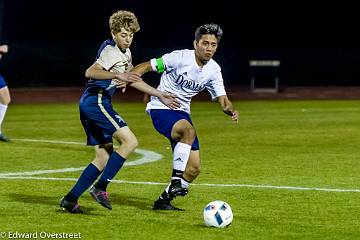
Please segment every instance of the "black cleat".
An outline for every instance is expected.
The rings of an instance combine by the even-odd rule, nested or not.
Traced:
[[[185,210],[176,207],[171,204],[170,202],[159,198],[159,199],[154,202],[153,209],[156,210],[172,210],[183,211]]]
[[[105,191],[95,188],[93,185],[89,191],[90,195],[100,204],[104,207],[110,210],[112,209],[112,207],[111,203],[109,199],[109,194]]]
[[[60,202],[60,208],[63,208],[61,209],[66,210],[71,213],[80,214],[84,212],[80,209],[80,207],[77,202],[72,202],[65,200],[65,198],[63,197]]]
[[[3,134],[0,134],[0,141],[5,142],[10,142],[10,139]]]
[[[170,198],[175,198],[177,196],[183,196],[187,195],[189,189],[182,187],[180,179],[174,179],[176,180],[172,180],[169,188],[168,193]]]

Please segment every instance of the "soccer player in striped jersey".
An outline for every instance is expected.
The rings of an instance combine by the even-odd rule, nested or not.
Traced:
[[[10,140],[9,138],[5,136],[2,132],[2,124],[11,99],[10,96],[9,90],[4,78],[1,74],[0,76],[0,141],[5,142],[9,142]],[[0,58],[1,58],[3,53],[7,53],[8,51],[8,45],[0,45]]]
[[[129,71],[133,67],[132,62],[131,53],[129,48],[132,42],[134,35],[140,28],[136,17],[132,12],[121,10],[116,12],[110,17],[109,22],[112,39],[104,41],[98,52],[95,63],[86,70],[85,76],[89,78],[84,92],[81,97],[79,106],[80,112],[80,117],[82,124],[87,136],[87,144],[95,147],[95,159],[85,168],[77,182],[73,187],[62,199],[59,206],[71,213],[83,213],[78,204],[79,198],[95,181],[100,176],[99,180],[90,188],[90,194],[99,204],[108,209],[112,209],[112,207],[107,190],[107,186],[119,171],[130,154],[134,151],[138,144],[137,139],[124,120],[113,108],[111,99],[117,88],[122,88],[126,86],[126,83],[131,83],[133,87],[150,95],[155,96],[166,106],[170,108],[174,108],[178,107],[178,103],[172,94],[166,93],[151,87],[142,80],[139,74]],[[120,144],[119,148],[113,149],[112,138],[117,140]]]
[[[192,97],[205,89],[209,91],[213,101],[217,101],[220,105],[224,113],[230,116],[233,121],[238,122],[238,113],[234,108],[227,96],[224,86],[220,67],[212,58],[216,51],[223,32],[217,24],[210,23],[198,27],[195,33],[195,39],[193,43],[194,50],[179,50],[166,54],[159,58],[155,58],[136,66],[132,71],[136,72],[141,75],[152,70],[162,74],[158,90],[175,94],[179,100],[180,104],[179,108],[175,110],[170,108],[162,103],[158,97],[152,96],[147,106],[146,110],[150,114],[154,126],[157,131],[169,139],[173,150],[173,165],[171,181],[159,198],[154,203],[153,209],[168,210],[182,210],[173,206],[170,202],[177,196],[185,196],[188,192],[189,184],[200,174],[200,168],[199,141],[190,116],[190,106]]]

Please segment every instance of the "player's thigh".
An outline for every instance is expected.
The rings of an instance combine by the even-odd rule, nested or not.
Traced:
[[[0,103],[6,105],[8,105],[9,104],[11,100],[9,90],[7,86],[0,88]]]
[[[133,145],[137,145],[138,143],[137,139],[135,135],[130,129],[128,126],[127,126],[120,128],[115,131],[113,135],[113,136],[118,142],[122,144]]]
[[[196,132],[193,126],[188,120],[184,119],[181,119],[175,123],[172,128],[171,133],[171,138],[174,140],[179,140],[185,136],[189,138],[195,138],[196,134]]]

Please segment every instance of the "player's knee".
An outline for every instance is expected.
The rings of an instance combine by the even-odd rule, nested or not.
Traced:
[[[3,102],[4,105],[9,105],[11,101],[11,98],[9,97],[7,98],[5,98]]]
[[[9,92],[7,88],[8,87],[3,87],[5,88],[1,88],[0,91],[0,104],[7,105],[9,105],[11,101],[10,93]]]
[[[1,99],[0,97],[0,104],[4,105],[8,106],[6,105],[9,105],[10,101],[10,98],[6,97],[2,97]]]
[[[139,144],[137,139],[136,138],[132,140],[130,144],[130,149],[131,147],[132,151],[136,151],[135,150],[138,146]]]
[[[124,144],[129,151],[131,152],[135,151],[135,150],[138,146],[139,142],[138,144],[138,141],[136,137],[132,137],[127,139],[121,144]]]
[[[182,134],[185,139],[189,139],[191,142],[194,141],[194,140],[196,136],[196,132],[193,126],[190,125],[185,127],[182,130]]]

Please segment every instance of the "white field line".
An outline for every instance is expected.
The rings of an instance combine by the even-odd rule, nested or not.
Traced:
[[[140,165],[160,160],[163,156],[160,154],[151,151],[140,149],[136,149],[135,152],[142,155],[143,156],[139,159],[132,161],[128,161],[124,163],[124,166],[131,166]],[[83,167],[79,167],[81,168],[65,168],[63,169],[45,170],[30,171],[24,172],[2,173],[0,173],[0,178],[4,176],[27,176],[44,174],[55,173],[72,172],[81,171],[85,168]],[[81,145],[86,146],[84,143],[76,142],[59,141],[51,140],[46,140],[26,139],[12,139],[16,141],[32,142],[47,143],[58,144],[62,144]]]
[[[329,188],[307,187],[302,187],[282,186],[262,185],[240,184],[209,184],[205,183],[203,184],[199,183],[199,184],[194,183],[190,185],[193,186],[217,187],[228,187],[249,188],[272,189],[280,189],[291,190],[310,191],[333,192],[360,192],[360,189],[345,189]],[[8,176],[0,175],[0,179],[7,179],[34,180],[38,180],[69,181],[77,181],[77,178],[66,178],[44,177],[18,176]],[[166,185],[169,183],[153,182],[130,181],[122,180],[112,180],[113,183],[133,184],[142,185]]]
[[[0,179],[42,180],[65,181],[77,181],[77,178],[66,178],[44,177],[32,177],[32,175],[36,175],[52,173],[72,172],[76,171],[80,171],[84,169],[83,167],[81,168],[69,168],[49,170],[44,170],[24,172],[8,173],[0,173]],[[230,187],[253,188],[278,189],[293,190],[312,191],[335,192],[360,192],[360,189],[347,189],[329,188],[307,187],[280,186],[264,185],[240,184],[199,184],[193,183],[192,186],[222,187]],[[138,165],[150,162],[156,161],[162,158],[162,155],[146,150],[137,149],[134,151],[144,156],[140,159],[135,161],[124,163],[127,165],[133,166],[134,165]],[[58,141],[48,140],[22,139],[14,139],[12,140],[31,142],[53,143],[56,144],[65,144],[84,145],[83,143],[75,142]],[[166,185],[169,183],[153,182],[127,181],[125,180],[112,180],[112,182],[117,183],[133,184],[146,185]]]
[[[62,169],[46,170],[30,171],[26,172],[22,172],[4,173],[0,173],[0,178],[4,177],[17,176],[28,176],[44,174],[55,173],[73,172],[80,171],[84,169],[84,167],[80,167],[82,168],[66,168]]]
[[[142,158],[132,161],[126,161],[123,166],[133,166],[140,165],[152,162],[159,161],[163,157],[162,155],[155,152],[141,149],[137,149],[136,148],[135,153],[142,155]],[[33,142],[44,143],[61,144],[74,145],[79,145],[86,146],[84,143],[78,142],[50,140],[24,139],[13,139],[11,140],[16,141]],[[31,174],[24,174],[27,175],[32,175],[49,173],[53,173],[52,171],[58,172],[56,171],[64,172],[61,170],[45,170],[43,171],[39,171],[39,173]],[[85,168],[69,168],[69,171],[64,171],[66,172],[83,170]],[[15,174],[18,175],[25,175],[23,174]],[[0,172],[0,176],[2,175]],[[8,175],[11,173],[7,173]]]

